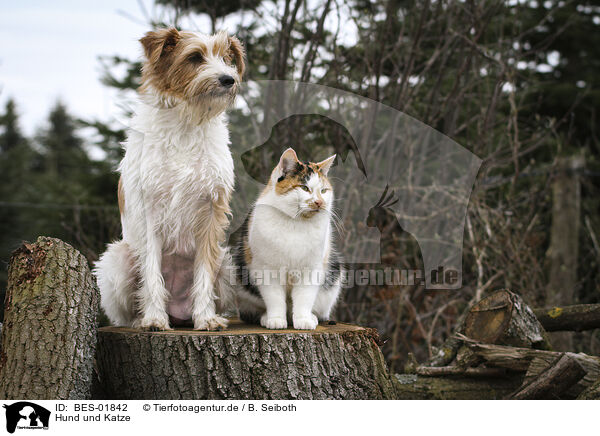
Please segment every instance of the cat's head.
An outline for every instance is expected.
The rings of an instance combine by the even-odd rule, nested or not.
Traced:
[[[317,215],[331,212],[333,200],[333,188],[327,176],[336,156],[336,154],[318,163],[308,162],[301,162],[292,148],[288,148],[282,155],[278,164],[272,172],[269,184],[265,193],[269,198],[269,203],[288,215],[295,218],[311,218]]]

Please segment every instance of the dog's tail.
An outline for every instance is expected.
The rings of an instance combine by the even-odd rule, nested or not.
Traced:
[[[105,313],[113,325],[120,326],[130,326],[135,318],[133,290],[136,286],[138,269],[132,251],[127,243],[121,240],[109,244],[106,251],[95,264],[93,272],[96,277],[101,297],[101,305]]]

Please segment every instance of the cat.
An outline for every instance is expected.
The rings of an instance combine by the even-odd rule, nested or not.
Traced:
[[[288,148],[282,155],[278,164],[272,172],[266,187],[259,196],[241,231],[240,241],[234,251],[234,260],[239,279],[237,288],[238,306],[241,319],[271,329],[286,329],[290,320],[295,329],[315,330],[319,321],[327,321],[340,293],[343,268],[341,261],[333,246],[333,188],[327,176],[336,156],[332,156],[319,163],[300,162],[293,148]]]

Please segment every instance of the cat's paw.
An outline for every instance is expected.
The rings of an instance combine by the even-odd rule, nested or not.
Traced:
[[[306,330],[313,330],[317,327],[318,323],[318,319],[313,313],[308,316],[293,316],[293,324],[295,329]]]
[[[287,328],[287,319],[282,317],[268,317],[265,313],[261,318],[260,322],[262,326],[268,329],[283,329]]]
[[[200,317],[194,320],[194,329],[197,330],[213,330],[211,331],[222,330],[228,326],[228,321],[227,319],[217,315],[206,317]]]

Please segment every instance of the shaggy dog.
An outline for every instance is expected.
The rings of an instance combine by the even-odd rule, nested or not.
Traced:
[[[101,294],[102,307],[113,324],[151,330],[167,330],[172,325],[192,323],[195,329],[210,330],[226,327],[228,321],[217,313],[231,296],[224,279],[219,274],[221,263],[229,257],[223,245],[228,222],[229,202],[234,183],[233,161],[229,148],[229,135],[224,112],[234,101],[244,70],[244,52],[239,40],[222,32],[209,36],[169,28],[149,32],[140,40],[145,54],[140,91],[140,102],[124,147],[125,155],[119,167],[120,177],[118,195],[123,234],[123,240],[111,243],[96,265],[95,271]]]

